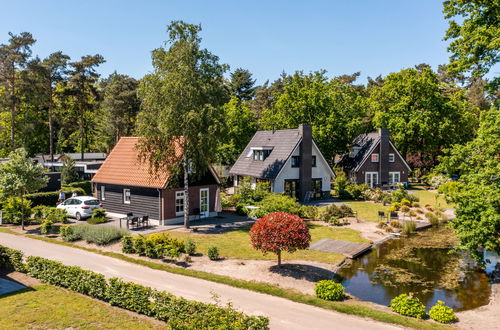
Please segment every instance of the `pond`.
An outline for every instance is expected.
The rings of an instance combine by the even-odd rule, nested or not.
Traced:
[[[369,301],[388,306],[391,299],[400,294],[412,292],[428,308],[440,300],[457,311],[472,309],[488,304],[491,291],[490,279],[486,272],[491,272],[495,267],[497,256],[489,255],[493,263],[488,265],[485,272],[479,271],[476,264],[465,251],[453,251],[452,247],[456,245],[456,240],[450,229],[442,228],[433,228],[418,233],[408,238],[392,239],[382,243],[371,251],[338,270],[337,278],[344,286],[347,292],[361,300]]]

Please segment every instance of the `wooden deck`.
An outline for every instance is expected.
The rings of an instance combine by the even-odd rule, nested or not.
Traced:
[[[322,239],[310,245],[309,249],[334,253],[341,254],[352,259],[368,251],[372,248],[372,244],[366,243],[361,243],[345,241],[336,240],[328,239]]]

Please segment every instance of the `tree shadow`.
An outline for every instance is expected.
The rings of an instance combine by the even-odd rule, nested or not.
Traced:
[[[326,279],[330,279],[336,274],[331,270],[326,269],[310,265],[300,264],[294,264],[286,263],[279,267],[276,265],[269,268],[270,272],[281,275],[282,276],[289,277],[300,280],[306,280],[310,282],[315,282]]]
[[[0,273],[0,279],[7,281],[9,281],[4,283],[5,287],[7,285],[14,285],[18,287],[19,288],[12,288],[11,291],[6,292],[2,294],[0,294],[0,298],[3,298],[30,291],[34,291],[34,289],[16,280],[15,280],[8,276],[5,276],[9,273],[6,271],[2,270]],[[4,287],[4,290],[9,290]],[[0,290],[0,292],[3,291],[3,290]]]

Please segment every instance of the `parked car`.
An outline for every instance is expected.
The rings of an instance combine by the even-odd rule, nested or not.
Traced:
[[[72,197],[67,199],[62,203],[56,206],[57,208],[66,210],[67,214],[71,217],[75,217],[78,221],[89,217],[92,215],[93,209],[102,208],[101,202],[97,199],[93,197],[87,196],[78,196],[76,197]]]

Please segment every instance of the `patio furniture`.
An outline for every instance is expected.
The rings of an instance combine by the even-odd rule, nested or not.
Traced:
[[[390,219],[399,219],[398,213],[396,212],[390,212]]]
[[[379,221],[385,219],[386,217],[385,212],[383,211],[378,211],[378,215]]]
[[[149,217],[148,215],[144,215],[140,220],[141,226],[144,226],[149,227]]]

